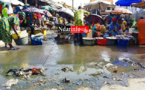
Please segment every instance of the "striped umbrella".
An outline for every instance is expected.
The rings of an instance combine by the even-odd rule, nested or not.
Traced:
[[[114,10],[110,13],[119,14],[127,14],[132,15],[133,14],[130,10],[122,8],[119,8]]]
[[[35,13],[39,13],[44,14],[44,10],[33,7],[30,7],[22,11],[26,12]]]

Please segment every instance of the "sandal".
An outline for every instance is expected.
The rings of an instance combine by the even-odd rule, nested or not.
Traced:
[[[15,47],[8,49],[10,50],[18,50],[20,48],[13,48]]]
[[[5,46],[5,48],[9,48],[9,46]]]

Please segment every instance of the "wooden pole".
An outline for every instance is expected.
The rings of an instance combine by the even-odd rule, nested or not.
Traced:
[[[25,6],[27,4],[27,0],[24,0]]]
[[[74,0],[72,0],[72,9],[74,9]]]

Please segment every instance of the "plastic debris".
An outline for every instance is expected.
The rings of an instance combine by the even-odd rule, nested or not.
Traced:
[[[65,82],[63,83],[70,83],[72,81],[66,78],[62,80]]]
[[[18,83],[18,79],[11,79],[4,84],[2,86],[6,87],[6,89],[10,89],[12,85],[16,85]]]
[[[73,70],[72,69],[68,67],[65,67],[61,69],[62,71],[66,72],[70,71],[73,72]]]

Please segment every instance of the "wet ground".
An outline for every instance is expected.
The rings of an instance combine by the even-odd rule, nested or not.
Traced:
[[[48,36],[48,40],[44,42],[44,45],[40,46],[34,46],[28,45],[24,46],[20,46],[19,45],[20,49],[16,51],[11,51],[3,53],[0,54],[0,89],[4,89],[5,88],[1,85],[4,83],[8,80],[12,78],[18,78],[19,80],[18,84],[14,86],[12,86],[11,90],[47,90],[51,89],[66,90],[77,90],[77,88],[84,87],[88,87],[88,89],[86,90],[98,90],[105,85],[119,84],[120,85],[127,87],[128,85],[128,79],[131,78],[144,78],[145,74],[143,68],[142,68],[138,65],[131,65],[127,68],[126,68],[122,66],[114,65],[111,63],[115,60],[131,59],[134,62],[140,62],[144,67],[145,57],[145,48],[142,48],[138,46],[119,47],[115,46],[76,46],[73,44],[65,44],[57,45],[53,37],[56,35],[52,34]],[[38,75],[36,76],[31,76],[31,80],[26,80],[22,78],[16,77],[7,77],[6,74],[7,71],[12,68],[23,68],[43,67],[49,69],[45,71],[46,77]],[[47,80],[47,83],[41,86],[34,86],[38,81],[39,80]],[[68,67],[72,69],[74,71],[63,72],[61,69],[64,67]],[[65,78],[69,79],[72,81],[69,83],[64,83],[62,80]],[[7,49],[0,49],[0,50],[7,51]]]

